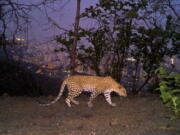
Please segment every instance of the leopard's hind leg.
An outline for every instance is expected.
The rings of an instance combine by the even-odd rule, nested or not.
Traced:
[[[80,103],[74,99],[76,97],[80,95],[81,94],[81,90],[77,85],[73,84],[72,84],[68,86],[69,94],[68,92],[68,97],[66,98],[66,102],[69,108],[70,106],[71,108],[71,103],[70,105],[71,102],[77,105]]]

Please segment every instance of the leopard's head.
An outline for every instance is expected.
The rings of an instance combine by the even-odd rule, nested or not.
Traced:
[[[127,95],[126,89],[120,84],[113,79],[114,78],[108,77],[108,82],[107,83],[111,85],[111,89],[115,92],[121,96],[126,97]]]
[[[126,97],[127,95],[126,89],[121,85],[118,85],[120,86],[116,89],[115,93],[116,92],[121,96]]]

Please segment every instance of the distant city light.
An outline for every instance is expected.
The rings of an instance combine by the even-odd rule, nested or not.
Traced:
[[[22,38],[16,38],[17,41],[24,41],[26,39]]]

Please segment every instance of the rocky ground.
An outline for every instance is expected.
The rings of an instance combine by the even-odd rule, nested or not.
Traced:
[[[64,96],[55,104],[51,106],[47,107],[43,107],[38,104],[37,100],[47,102],[56,97],[51,96],[49,97],[42,97],[36,98],[23,96],[17,97],[16,96],[12,97],[7,95],[2,95],[0,98],[0,135],[180,135],[180,120],[172,121],[170,120],[170,116],[172,115],[171,111],[164,107],[158,95],[147,95],[129,96],[126,98],[120,98],[117,96],[112,97],[113,102],[117,103],[117,107],[112,107],[108,105],[102,95],[98,96],[94,102],[94,106],[91,110],[87,106],[88,96],[83,94],[76,99],[80,101],[80,105],[73,105],[71,109],[67,107],[64,101],[65,97]]]

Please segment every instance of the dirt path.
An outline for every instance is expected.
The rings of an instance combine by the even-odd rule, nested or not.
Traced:
[[[162,104],[158,97],[153,95],[144,97],[140,96],[131,97],[120,99],[116,96],[111,99],[116,103],[117,103],[117,107],[114,108],[109,106],[105,101],[103,96],[98,96],[94,103],[94,107],[90,110],[87,106],[88,97],[86,95],[82,95],[76,99],[80,101],[80,105],[78,106],[73,105],[72,109],[67,107],[64,101],[64,97],[62,97],[58,103],[48,107],[42,107],[38,105],[35,98],[25,97],[0,97],[0,135],[180,135],[180,120],[174,121],[170,121],[169,118],[172,113],[166,109]],[[42,97],[38,100],[48,101],[48,99]]]

